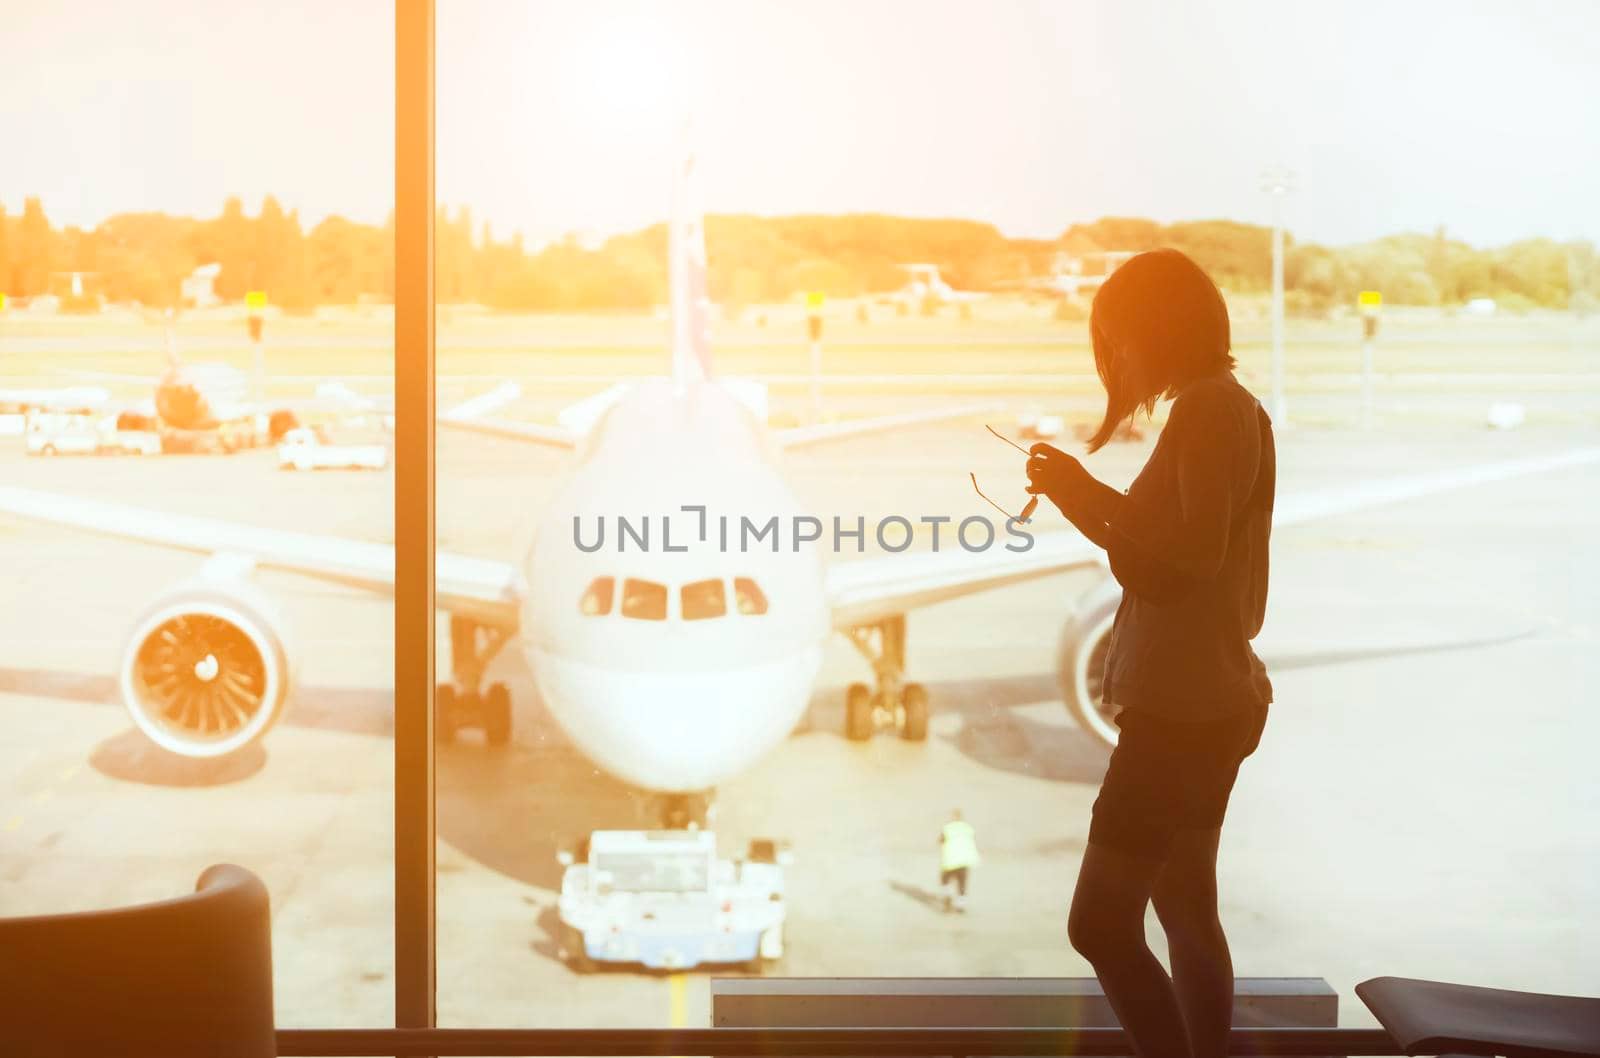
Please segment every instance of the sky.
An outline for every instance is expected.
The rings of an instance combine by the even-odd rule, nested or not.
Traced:
[[[670,202],[669,174],[690,115],[707,209],[721,213],[873,212],[985,219],[1012,236],[1048,237],[1101,215],[1271,220],[1262,172],[1279,167],[1294,174],[1282,215],[1295,237],[1335,244],[1440,227],[1479,246],[1535,236],[1600,239],[1600,139],[1591,122],[1600,96],[1600,65],[1591,61],[1600,3],[1360,2],[944,1],[439,0],[436,171],[441,202],[468,206],[500,236],[518,229],[533,243],[574,231],[607,235],[662,220]],[[36,193],[55,222],[88,225],[128,209],[214,216],[226,195],[241,195],[252,210],[269,191],[309,223],[331,213],[380,222],[393,202],[393,14],[378,0],[143,0],[139,3],[0,1],[0,203],[13,211]]]

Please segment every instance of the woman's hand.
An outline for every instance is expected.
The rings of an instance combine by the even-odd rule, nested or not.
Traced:
[[[1074,457],[1047,444],[1041,443],[1032,446],[1026,469],[1029,479],[1027,492],[1048,497],[1069,520],[1092,541],[1103,547],[1109,546],[1105,528],[1112,523],[1126,498],[1124,494],[1100,482]]]
[[[1093,478],[1075,457],[1045,443],[1039,443],[1032,446],[1026,468],[1029,484],[1027,488],[1028,493],[1047,496],[1065,515],[1071,516],[1071,509],[1085,493]]]

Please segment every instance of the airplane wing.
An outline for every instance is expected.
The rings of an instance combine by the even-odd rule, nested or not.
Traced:
[[[832,565],[828,570],[826,587],[836,629],[844,630],[884,619],[923,606],[1077,568],[1103,564],[1102,551],[1073,529],[1036,534],[1032,549],[1020,553],[1003,550],[1007,538],[997,534],[995,547],[983,552],[948,551],[898,554]],[[1274,507],[1274,527],[1283,528],[1455,489],[1549,471],[1600,463],[1600,447],[1586,447],[1557,453],[1423,473],[1370,480],[1332,489],[1311,491],[1280,497]]]
[[[499,418],[485,417],[466,419],[440,417],[437,424],[442,428],[570,449],[579,444],[580,436],[562,427]]]
[[[251,526],[222,520],[176,514],[105,501],[0,485],[0,513],[112,537],[195,553],[240,555],[257,565],[386,594],[393,593],[395,578],[394,548],[371,542]],[[511,564],[441,551],[436,558],[436,596],[438,608],[511,631],[517,629],[521,591],[519,574]]]
[[[564,448],[574,448],[601,417],[627,390],[621,383],[562,411],[558,426],[481,415],[473,400],[439,415],[439,427]],[[772,437],[781,448],[790,449],[912,425],[994,412],[997,404],[970,404],[943,408],[809,425],[774,431]],[[764,386],[741,379],[724,379],[723,384],[733,390],[736,397],[762,419],[766,411]]]
[[[521,388],[516,382],[506,382],[493,390],[465,401],[439,414],[437,422],[440,427],[508,439],[571,449],[576,447],[593,423],[617,398],[624,388],[616,385],[603,393],[564,410],[560,418],[560,425],[547,425],[491,416],[487,413],[498,409],[521,395]]]
[[[66,376],[96,381],[112,382],[145,386],[152,388],[160,381],[160,375],[156,374],[106,371],[95,369],[67,368],[62,370]]]
[[[47,409],[97,409],[111,401],[111,395],[108,390],[100,387],[65,387],[45,388],[35,387],[31,388],[0,388],[0,404]]]
[[[1600,447],[1584,447],[1549,454],[1414,474],[1367,480],[1336,488],[1279,497],[1274,510],[1274,527],[1290,526],[1435,493],[1538,473],[1600,463]]]
[[[1035,535],[1032,548],[1021,552],[1004,550],[1004,534],[997,534],[995,548],[980,553],[957,550],[900,554],[835,564],[827,568],[826,587],[835,629],[844,630],[895,616],[923,606],[1077,568],[1101,564],[1101,550],[1073,529]]]
[[[962,405],[904,413],[815,424],[774,431],[773,438],[779,446],[789,449],[911,425],[990,413],[997,410],[998,405],[987,403]]]

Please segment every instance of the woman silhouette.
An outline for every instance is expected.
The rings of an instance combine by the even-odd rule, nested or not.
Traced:
[[[1268,550],[1275,482],[1275,452],[1270,421],[1257,400],[1234,379],[1228,312],[1217,287],[1193,261],[1175,250],[1160,250],[1133,257],[1106,280],[1094,299],[1090,325],[1096,367],[1107,394],[1106,413],[1087,449],[1095,452],[1141,407],[1148,413],[1161,398],[1172,400],[1167,424],[1142,470],[1125,494],[1099,482],[1073,457],[1044,443],[1033,447],[1028,463],[1029,491],[1048,497],[1088,538],[1103,548],[1124,594],[1110,635],[1103,684],[1105,701],[1118,709],[1119,739],[1097,799],[1069,917],[1069,940],[1091,965],[1140,1056],[1219,1058],[1226,1053],[1234,990],[1231,956],[1217,911],[1216,861],[1221,825],[1240,762],[1255,749],[1265,722],[1272,687],[1250,643],[1261,627],[1267,594]],[[1152,900],[1169,942],[1171,977],[1145,944],[1144,911]]]

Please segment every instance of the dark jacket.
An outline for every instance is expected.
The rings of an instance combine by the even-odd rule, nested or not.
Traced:
[[[1225,369],[1189,382],[1174,398],[1167,423],[1145,467],[1128,489],[1110,529],[1109,562],[1125,592],[1111,632],[1104,677],[1104,697],[1116,705],[1183,721],[1210,721],[1271,702],[1272,689],[1264,667],[1249,644],[1263,624],[1268,586],[1269,545],[1275,485],[1275,449],[1270,420],[1258,401]]]

